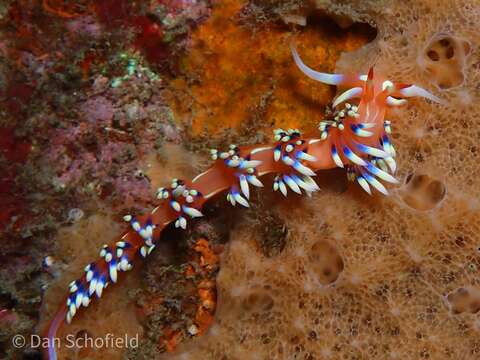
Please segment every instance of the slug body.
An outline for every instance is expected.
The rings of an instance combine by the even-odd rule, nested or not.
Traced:
[[[161,201],[149,214],[140,216],[125,215],[124,220],[129,223],[129,228],[115,243],[103,246],[100,252],[100,259],[86,266],[83,276],[69,285],[69,292],[49,326],[47,336],[51,341],[64,321],[70,323],[81,308],[88,306],[94,297],[100,298],[105,288],[112,283],[116,283],[119,273],[129,271],[137,257],[145,258],[153,251],[163,229],[173,221],[178,228],[185,229],[190,219],[202,216],[201,210],[206,201],[219,193],[226,192],[228,201],[233,205],[249,206],[250,187],[264,187],[259,178],[267,174],[274,173],[273,189],[287,196],[289,190],[299,194],[305,193],[309,195],[320,189],[313,178],[317,171],[338,167],[345,168],[351,181],[356,181],[370,195],[373,188],[384,194],[389,194],[383,183],[398,183],[394,176],[396,168],[394,148],[389,139],[390,122],[384,119],[389,107],[403,105],[409,97],[420,96],[435,102],[442,102],[437,97],[417,86],[397,83],[375,76],[372,68],[367,75],[350,76],[317,72],[303,63],[295,48],[291,46],[293,57],[300,70],[310,78],[328,84],[348,88],[333,101],[333,115],[319,123],[319,132],[305,136],[295,129],[284,130],[280,129],[275,130],[273,144],[238,147],[232,144],[226,151],[210,150],[214,164],[207,170],[193,179],[185,181],[174,179],[170,187],[158,189],[157,198]],[[53,345],[45,351],[44,358],[52,360],[57,358]]]

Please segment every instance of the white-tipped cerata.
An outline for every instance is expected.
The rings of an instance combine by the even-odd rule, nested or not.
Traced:
[[[345,167],[341,159],[335,146],[336,145],[332,145],[331,151],[332,157],[332,158],[337,166],[341,168]]]

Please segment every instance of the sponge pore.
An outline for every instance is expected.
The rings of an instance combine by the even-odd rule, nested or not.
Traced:
[[[470,286],[468,287],[462,287],[456,290],[447,296],[447,300],[450,304],[451,310],[454,314],[466,313],[470,313],[474,314],[480,311],[480,289],[477,287]]]
[[[308,255],[309,260],[311,263],[311,268],[317,277],[318,281],[323,285],[331,284],[335,282],[343,270],[344,266],[343,260],[337,250],[332,244],[331,242],[324,240],[320,240],[313,245]]]
[[[255,286],[249,290],[241,300],[241,306],[245,314],[260,313],[267,312],[271,310],[274,306],[275,302],[268,288],[269,287]]]
[[[446,89],[459,86],[464,82],[464,70],[467,57],[470,51],[470,45],[467,41],[445,34],[436,34],[427,44],[423,53],[420,54],[419,61],[420,66],[438,87],[442,89]]]
[[[445,197],[446,193],[446,188],[442,181],[436,179],[426,174],[419,174],[413,173],[407,176],[405,187],[402,189],[401,194],[403,201],[409,206],[414,209],[422,211],[430,210],[437,206]]]

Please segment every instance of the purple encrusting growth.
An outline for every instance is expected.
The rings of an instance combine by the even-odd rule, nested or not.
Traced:
[[[99,22],[92,16],[87,15],[85,16],[81,16],[70,21],[66,23],[66,28],[70,31],[81,36],[89,37],[97,39],[102,36],[102,28]]]
[[[110,208],[118,211],[144,208],[152,199],[149,179],[142,174],[145,155],[160,150],[164,142],[184,143],[183,134],[175,123],[165,99],[166,79],[176,67],[177,60],[187,43],[190,30],[208,14],[208,3],[204,1],[186,2],[178,10],[175,3],[150,6],[145,2],[137,6],[128,1],[101,0],[86,7],[77,2],[8,1],[0,6],[0,53],[3,59],[0,65],[0,88],[2,115],[0,121],[0,167],[4,170],[0,180],[0,196],[5,190],[12,193],[11,202],[18,201],[18,206],[0,209],[0,221],[3,233],[0,255],[3,264],[0,272],[0,358],[34,357],[33,350],[13,349],[10,339],[13,334],[29,334],[41,329],[35,329],[44,290],[66,265],[54,241],[56,228],[75,221],[70,210],[76,209],[87,217],[98,208]],[[158,43],[167,42],[162,49],[165,55],[159,62],[148,62],[148,41],[137,41],[148,26],[157,24]],[[3,132],[29,150],[21,165],[3,156]],[[119,87],[111,86],[115,78],[123,78]],[[127,69],[127,62],[135,59],[136,66]],[[77,15],[64,18],[59,14],[71,12]],[[124,16],[111,9],[126,9]],[[168,15],[169,29],[162,22]]]
[[[98,126],[98,125],[111,126],[111,122],[115,111],[113,104],[111,101],[102,96],[96,96],[98,97],[93,97],[84,102],[81,106],[81,112],[84,118],[88,121]]]

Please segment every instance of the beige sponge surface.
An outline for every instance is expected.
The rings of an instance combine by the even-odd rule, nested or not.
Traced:
[[[478,22],[480,17],[480,3],[476,1],[363,1],[317,1],[317,7],[330,13],[349,17],[356,21],[368,21],[378,29],[378,36],[373,42],[352,53],[344,54],[337,64],[337,72],[365,72],[371,66],[392,80],[418,84],[445,100],[444,106],[413,98],[405,107],[390,111],[388,115],[393,125],[393,141],[398,152],[399,178],[403,183],[386,198],[369,196],[352,187],[340,194],[326,190],[295,203],[278,203],[273,210],[284,222],[288,230],[285,248],[278,254],[268,258],[259,250],[260,236],[239,222],[223,255],[217,282],[218,302],[215,323],[206,335],[180,346],[176,353],[164,356],[177,359],[480,359],[480,168],[479,164],[480,114],[480,63]]]

